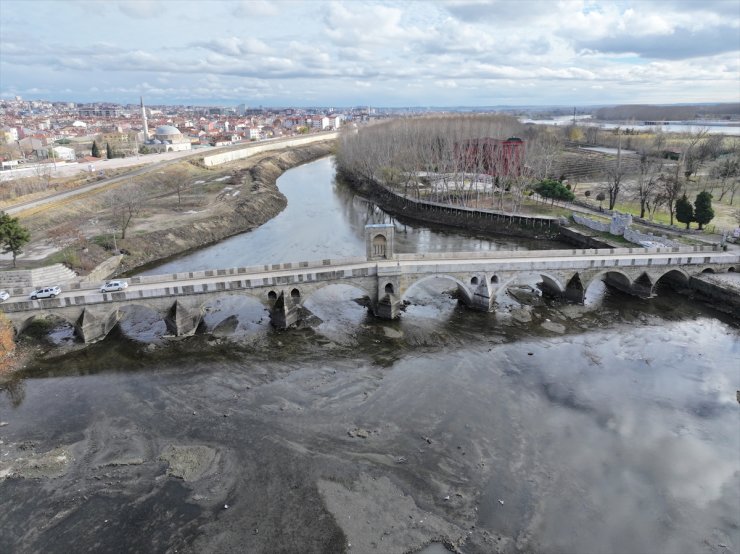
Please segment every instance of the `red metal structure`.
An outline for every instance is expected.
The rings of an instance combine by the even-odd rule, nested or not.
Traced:
[[[455,145],[455,152],[457,160],[462,164],[464,172],[474,172],[487,174],[493,177],[504,176],[520,176],[524,167],[525,149],[525,142],[521,139],[514,137],[505,140],[486,137],[474,139],[469,139]]]

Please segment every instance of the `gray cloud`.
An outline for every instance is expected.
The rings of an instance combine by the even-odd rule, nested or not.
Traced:
[[[621,54],[633,53],[646,58],[670,60],[678,60],[715,55],[740,50],[740,29],[724,26],[711,29],[693,31],[683,28],[679,28],[673,33],[668,35],[622,36],[607,37],[590,41],[579,41],[575,43],[578,48],[597,52]]]

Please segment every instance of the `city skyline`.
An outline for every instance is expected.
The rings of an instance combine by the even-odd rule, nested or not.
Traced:
[[[571,0],[556,2],[461,1],[396,3],[222,1],[196,2],[119,1],[102,3],[88,0],[27,2],[0,0],[0,98],[31,97],[65,101],[135,103],[142,94],[150,104],[240,104],[272,106],[415,106],[592,105],[649,103],[736,102],[740,100],[740,3],[734,0],[703,1],[613,2]]]

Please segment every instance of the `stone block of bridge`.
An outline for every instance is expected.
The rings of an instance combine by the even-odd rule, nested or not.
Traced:
[[[75,321],[74,326],[74,331],[77,337],[81,339],[84,343],[91,343],[104,339],[107,335],[120,320],[120,312],[116,309],[111,312],[96,314],[91,308],[85,308],[80,315]]]
[[[377,290],[372,308],[373,314],[377,317],[384,319],[395,319],[400,316],[402,304],[401,297],[401,284],[402,272],[399,266],[387,268],[378,267],[377,280]]]
[[[179,300],[176,300],[169,309],[164,320],[169,332],[176,336],[186,336],[194,334],[202,318],[202,313],[200,309],[192,309]]]
[[[485,274],[472,276],[469,289],[464,289],[458,284],[458,290],[460,297],[468,308],[478,311],[482,311],[487,312],[491,310],[495,300],[495,292],[489,283],[489,280]]]
[[[294,297],[283,290],[279,294],[270,308],[270,313],[271,325],[278,329],[286,329],[296,324],[300,319],[300,302],[299,297]]]

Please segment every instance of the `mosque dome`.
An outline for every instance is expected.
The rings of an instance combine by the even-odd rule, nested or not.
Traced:
[[[157,127],[155,132],[155,136],[160,137],[165,137],[174,135],[175,136],[180,136],[181,132],[173,126],[167,125],[164,125]]]

